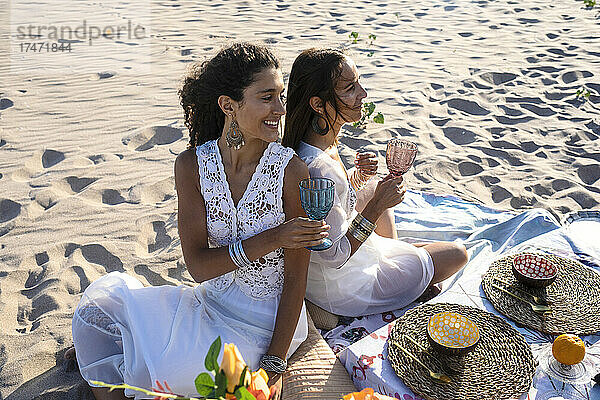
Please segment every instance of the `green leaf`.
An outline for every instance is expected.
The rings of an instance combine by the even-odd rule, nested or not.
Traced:
[[[365,117],[368,117],[372,115],[375,110],[376,106],[373,102],[368,102],[363,104],[363,108],[365,112]]]
[[[384,122],[384,115],[380,112],[378,112],[376,116],[373,119],[374,122],[379,124],[383,124]]]
[[[205,372],[198,375],[195,380],[195,386],[197,391],[200,396],[206,397],[215,389],[215,384],[211,375]]]
[[[215,395],[217,398],[220,397],[225,397],[226,392],[227,388],[228,380],[223,370],[221,370],[216,374],[215,379],[216,388],[215,391]]]
[[[376,40],[376,35],[374,34],[369,34],[368,38],[372,40],[372,41]]]
[[[372,57],[374,53],[373,51],[372,51],[368,53],[367,56],[368,57]]]
[[[237,400],[256,400],[256,398],[244,387],[239,387],[235,392],[234,394]]]
[[[205,368],[209,371],[213,371],[217,373],[219,369],[218,361],[217,360],[220,353],[221,345],[221,339],[219,335],[211,345],[205,359]]]
[[[243,370],[241,376],[240,374],[240,379],[238,385],[239,386],[246,386],[245,383],[245,378],[248,368],[246,365]]]

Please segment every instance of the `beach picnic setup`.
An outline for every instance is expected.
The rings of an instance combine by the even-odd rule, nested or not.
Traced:
[[[477,219],[497,222],[475,230],[466,241],[471,243],[476,252],[463,273],[433,300],[408,310],[398,310],[391,315],[372,316],[324,335],[330,344],[349,345],[338,354],[358,388],[371,387],[393,397],[435,399],[473,398],[518,399],[594,399],[597,394],[591,390],[600,359],[598,306],[598,265],[594,262],[600,249],[591,238],[600,226],[597,213],[583,212],[571,215],[561,225],[551,215],[537,211],[514,216],[450,198],[444,198],[422,193],[412,193],[405,202],[420,206],[420,212],[413,212],[410,220],[398,209],[396,215],[404,220],[407,228],[414,229],[432,208],[439,207],[451,211],[468,226],[478,226]],[[346,332],[363,328],[369,332],[379,324],[379,329],[352,344],[344,339]],[[428,233],[437,238],[436,232],[453,235],[453,224],[441,224]],[[577,338],[577,344],[561,347],[563,334]],[[420,239],[427,235],[425,226],[423,231],[417,230]],[[396,318],[385,325],[382,320]]]
[[[7,0],[0,5],[0,400],[600,400],[600,0],[378,0],[347,2],[332,0],[106,0],[52,1]]]

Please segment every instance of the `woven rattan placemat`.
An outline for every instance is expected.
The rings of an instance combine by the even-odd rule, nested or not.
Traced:
[[[594,334],[600,331],[600,274],[574,260],[551,255],[545,255],[558,266],[558,274],[556,280],[549,286],[545,288],[533,288],[525,286],[517,281],[512,272],[512,261],[516,255],[511,255],[493,262],[483,279],[482,283],[483,289],[487,297],[496,309],[519,324],[545,333],[556,334],[570,333],[580,335]],[[519,296],[531,300],[529,296],[516,289],[518,288],[547,301],[552,309],[551,313],[542,314],[534,312],[528,304],[507,294],[493,287],[492,284],[502,287]],[[509,283],[509,285],[499,282],[495,278]]]
[[[500,400],[516,398],[529,390],[535,369],[535,363],[530,349],[521,334],[500,318],[494,315],[476,308],[453,304],[440,303],[431,305],[426,304],[412,309],[397,319],[388,339],[388,358],[396,373],[413,392],[427,399],[434,400]],[[448,356],[437,352],[430,347],[426,334],[428,320],[431,315],[444,311],[450,311],[462,314],[478,325],[481,337],[479,343],[472,352],[462,356]],[[451,383],[440,383],[432,379],[426,370],[392,343],[396,342],[408,350],[432,370],[444,373],[452,379]],[[410,341],[407,336],[426,348],[426,353]]]

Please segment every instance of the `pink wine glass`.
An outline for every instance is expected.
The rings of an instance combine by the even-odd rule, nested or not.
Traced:
[[[401,176],[409,170],[415,159],[417,151],[417,146],[415,143],[402,139],[393,138],[388,142],[386,152],[386,160],[388,169],[391,174],[396,177]]]

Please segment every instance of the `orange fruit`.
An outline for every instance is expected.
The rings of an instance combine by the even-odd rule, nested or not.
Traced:
[[[556,360],[565,365],[573,365],[582,361],[585,356],[585,344],[578,336],[571,334],[562,334],[555,339],[552,346],[552,353]]]

